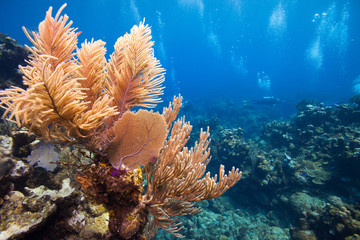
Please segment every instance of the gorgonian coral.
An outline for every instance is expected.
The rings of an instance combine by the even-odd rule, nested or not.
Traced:
[[[38,32],[29,32],[24,28],[25,33],[34,46],[28,48],[32,53],[27,66],[20,66],[26,90],[15,87],[0,91],[0,106],[6,109],[4,116],[22,126],[26,127],[44,140],[62,144],[76,144],[94,153],[94,163],[87,169],[79,169],[77,180],[82,186],[83,191],[91,198],[106,205],[110,213],[109,230],[120,239],[144,239],[145,235],[150,236],[155,234],[157,227],[161,227],[175,236],[182,237],[176,216],[197,213],[200,209],[192,207],[194,202],[219,196],[241,179],[241,172],[234,168],[226,175],[222,165],[218,176],[210,177],[210,173],[206,173],[206,166],[210,160],[209,131],[201,131],[200,139],[191,150],[186,147],[192,127],[183,117],[176,121],[183,97],[174,97],[174,101],[161,114],[143,109],[133,111],[134,107],[151,108],[161,101],[159,97],[163,92],[164,70],[154,55],[153,45],[150,28],[142,22],[128,33],[118,39],[108,62],[105,57],[105,43],[101,41],[86,41],[77,49],[77,38],[79,34],[68,19],[67,15],[61,16],[61,12],[66,5],[63,5],[53,18],[52,7],[48,11],[44,21],[40,23]],[[143,174],[147,179],[147,190],[143,196]],[[152,219],[146,228],[147,219]],[[154,217],[148,218],[148,213]]]

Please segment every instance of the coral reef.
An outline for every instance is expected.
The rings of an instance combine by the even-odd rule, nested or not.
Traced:
[[[255,203],[263,208],[273,212],[275,219],[287,219],[294,227],[290,228],[291,239],[357,239],[359,232],[358,222],[359,200],[359,176],[356,169],[359,169],[358,153],[359,147],[358,141],[360,121],[356,118],[359,105],[355,103],[329,106],[320,103],[313,105],[307,102],[298,104],[298,112],[293,121],[274,121],[263,126],[263,134],[260,139],[243,140],[251,149],[250,153],[247,158],[239,159],[241,167],[244,171],[242,185],[237,185],[234,190],[230,192],[232,198],[241,198],[241,206],[251,206]],[[225,146],[216,143],[213,148]],[[246,197],[241,193],[247,192]],[[237,147],[241,151],[242,147]]]
[[[187,115],[188,115],[194,127],[194,135],[197,136],[197,129],[204,128],[208,125],[214,134],[216,134],[217,130],[222,130],[221,128],[230,129],[243,128],[243,136],[248,139],[251,138],[257,138],[262,132],[263,125],[274,120],[288,120],[290,115],[296,113],[296,109],[293,104],[282,101],[274,105],[262,104],[255,100],[244,100],[239,102],[231,99],[224,99],[212,98],[205,101],[186,101],[182,110]]]
[[[27,128],[32,133],[46,143],[36,148],[32,138],[17,134],[13,139],[12,155],[19,157],[28,157],[28,162],[49,170],[55,170],[55,166],[50,167],[58,158],[58,154],[48,142],[54,143],[64,150],[68,146],[85,149],[84,153],[89,161],[85,164],[78,154],[78,160],[66,174],[76,178],[86,196],[97,204],[103,204],[108,212],[109,224],[106,238],[125,239],[144,239],[155,235],[159,226],[176,237],[184,237],[178,232],[183,228],[178,220],[177,216],[198,213],[201,209],[194,207],[194,202],[215,198],[220,196],[240,180],[242,172],[234,167],[226,175],[224,166],[220,165],[219,174],[212,177],[205,169],[210,160],[209,137],[209,129],[200,131],[200,140],[191,148],[186,147],[193,126],[183,118],[176,120],[182,101],[180,94],[160,113],[143,109],[155,107],[161,100],[159,96],[163,94],[164,70],[154,55],[153,45],[150,28],[142,22],[128,33],[118,39],[109,60],[105,59],[105,43],[101,41],[86,41],[77,49],[77,37],[80,33],[76,31],[67,15],[61,15],[65,3],[53,18],[51,6],[46,14],[45,20],[39,24],[38,32],[30,32],[22,28],[34,47],[26,47],[31,53],[26,66],[19,66],[26,90],[16,86],[0,91],[0,106],[5,109],[4,117],[18,126]],[[50,216],[54,214],[55,205],[51,205],[53,191],[40,187],[30,191],[41,199],[47,196],[50,206],[44,206],[43,220],[34,216],[35,226],[25,226],[14,219],[7,219],[3,234],[7,234],[11,229],[36,228]],[[70,217],[67,224],[57,223],[67,229],[81,227],[86,214],[75,208],[72,212],[66,211],[60,218]],[[47,174],[46,170],[41,177],[55,180],[65,176]],[[11,198],[5,197],[4,212],[10,212]],[[27,200],[19,194],[19,212]],[[143,174],[148,182],[143,196]],[[3,238],[18,237],[15,233]],[[39,214],[41,209],[35,208],[34,213]],[[42,205],[33,200],[34,205]],[[27,181],[28,185],[36,182]],[[19,229],[20,235],[25,232]],[[9,174],[7,169],[3,175]]]
[[[212,163],[231,164],[239,166],[243,171],[242,184],[231,189],[226,196],[202,203],[204,212],[192,218],[184,217],[185,235],[190,239],[295,239],[299,240],[314,239],[357,239],[359,235],[359,211],[360,181],[358,173],[359,165],[359,129],[360,123],[357,117],[359,106],[356,95],[349,104],[328,106],[314,101],[303,101],[298,104],[298,113],[289,121],[278,120],[274,121],[265,121],[262,130],[262,135],[247,140],[241,128],[227,128],[222,123],[221,118],[213,119],[199,119],[197,123],[212,123],[215,129],[211,144],[213,155]],[[173,239],[160,232],[158,239]],[[213,169],[210,163],[209,169]]]
[[[360,96],[355,96],[346,104],[328,106],[314,100],[303,100],[297,104],[297,112],[292,119],[286,119],[280,111],[282,102],[269,106],[260,106],[254,101],[233,102],[221,100],[216,104],[189,102],[182,104],[182,96],[177,97],[160,113],[147,110],[159,103],[162,92],[163,70],[153,53],[150,30],[143,22],[118,40],[108,62],[105,58],[105,43],[101,41],[87,41],[76,50],[78,32],[72,28],[67,16],[61,16],[61,10],[52,18],[50,8],[44,21],[39,26],[39,33],[26,33],[35,47],[27,47],[32,53],[28,65],[21,67],[27,89],[13,88],[1,92],[1,106],[5,108],[5,116],[23,128],[17,130],[13,123],[0,128],[3,132],[0,141],[0,237],[6,239],[154,239],[173,239],[184,236],[188,239],[312,239],[360,239],[360,180],[358,172],[360,165]],[[183,118],[176,119],[180,109],[193,117],[194,128]],[[226,175],[224,169],[235,165],[242,169],[243,173],[234,168]],[[55,42],[63,49],[47,52]],[[54,151],[58,154],[42,154],[39,148]],[[47,35],[52,26],[57,26],[55,35]],[[211,142],[206,126],[210,126],[213,133]],[[46,171],[47,164],[54,164],[54,171]],[[212,177],[208,171],[216,172],[220,164],[219,174]],[[235,185],[241,176],[243,184]],[[198,141],[192,140],[194,136],[200,136]],[[44,145],[35,138],[45,140]],[[226,196],[221,195],[230,188]],[[37,161],[42,164],[30,164]],[[210,146],[212,157],[210,162]]]

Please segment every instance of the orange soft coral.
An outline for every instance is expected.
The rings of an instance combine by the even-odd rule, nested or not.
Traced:
[[[123,239],[143,239],[143,229],[150,237],[158,227],[145,227],[149,212],[153,217],[153,223],[179,238],[183,236],[177,232],[181,229],[175,216],[198,213],[199,209],[193,207],[193,202],[220,196],[241,178],[241,172],[234,168],[226,174],[223,166],[220,167],[219,175],[212,178],[206,171],[206,166],[210,160],[209,131],[201,131],[200,140],[189,150],[186,146],[192,127],[184,118],[175,121],[181,106],[182,96],[177,97],[161,114],[141,109],[132,113],[134,107],[151,108],[161,101],[159,97],[163,92],[164,70],[154,55],[153,45],[150,28],[143,22],[132,28],[130,33],[119,38],[115,45],[115,50],[107,63],[105,57],[105,42],[98,41],[85,42],[76,50],[78,32],[72,27],[67,15],[61,16],[61,12],[66,5],[63,5],[53,18],[51,6],[46,14],[45,20],[39,24],[39,33],[24,31],[34,46],[28,48],[32,53],[28,65],[20,68],[24,76],[24,85],[29,87],[25,90],[15,87],[0,91],[0,106],[6,110],[3,116],[32,131],[40,138],[50,141],[69,144],[74,143],[89,150],[94,157],[94,164],[79,173],[78,179],[84,192],[108,207],[110,213],[109,228],[112,234]],[[146,194],[142,197],[143,187],[143,171],[148,181]],[[171,137],[166,139],[169,132]],[[123,163],[127,168],[122,168]]]

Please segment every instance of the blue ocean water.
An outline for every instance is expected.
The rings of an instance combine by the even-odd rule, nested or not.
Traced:
[[[360,223],[360,182],[358,170],[360,166],[360,114],[360,95],[349,105],[333,105],[337,103],[345,103],[356,94],[360,94],[360,0],[220,0],[216,1],[194,0],[72,0],[61,13],[67,14],[81,33],[79,37],[79,46],[86,39],[101,39],[107,43],[108,57],[112,52],[115,41],[144,19],[151,28],[154,42],[155,55],[166,70],[164,104],[167,105],[174,95],[181,94],[185,97],[180,115],[185,114],[194,126],[189,145],[193,146],[199,135],[200,127],[210,126],[212,142],[210,146],[213,157],[207,168],[214,176],[222,163],[228,171],[233,165],[243,171],[243,178],[223,196],[214,200],[199,203],[204,211],[198,215],[181,218],[186,228],[181,232],[188,239],[288,239],[312,239],[298,236],[316,235],[320,239],[343,239],[347,236],[360,234],[360,227],[351,223]],[[49,7],[53,6],[53,16],[66,1],[38,1],[4,0],[0,8],[0,32],[5,33],[22,44],[30,44],[22,30],[22,26],[35,31]],[[48,223],[46,232],[38,229],[34,236],[52,235],[53,228]],[[156,239],[175,239],[162,230]]]
[[[295,103],[301,99],[315,98],[330,103],[345,101],[357,91],[356,84],[360,75],[360,35],[358,29],[360,22],[360,1],[338,0],[313,0],[265,1],[242,0],[207,1],[201,0],[157,0],[153,1],[137,0],[122,1],[114,0],[91,0],[85,1],[69,1],[63,13],[67,14],[81,33],[79,43],[87,39],[101,39],[107,43],[108,55],[113,51],[113,45],[118,37],[129,31],[132,26],[139,23],[144,17],[151,27],[155,46],[155,54],[167,71],[165,86],[165,100],[180,92],[188,99],[214,100],[221,99],[243,100],[248,99],[256,99],[266,96],[274,96]],[[24,1],[3,1],[0,10],[1,32],[6,33],[22,44],[29,44],[21,29],[22,25],[31,30],[36,30],[39,22],[43,20],[46,10],[52,5],[55,13],[65,1]]]

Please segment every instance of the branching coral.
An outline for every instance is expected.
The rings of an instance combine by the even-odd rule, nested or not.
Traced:
[[[171,218],[178,215],[193,214],[200,212],[198,208],[194,208],[192,202],[218,197],[240,180],[241,176],[241,172],[233,167],[232,171],[225,175],[224,165],[220,165],[219,180],[217,183],[217,175],[211,179],[210,172],[205,173],[207,164],[210,160],[209,139],[209,129],[205,132],[201,130],[200,137],[200,141],[195,143],[194,147],[189,149],[185,146],[188,140],[192,128],[189,122],[185,122],[185,118],[181,118],[173,124],[170,137],[165,143],[156,162],[147,164],[144,170],[146,178],[148,179],[148,188],[146,193],[143,198],[143,203],[148,211],[153,215],[155,224],[178,237],[183,237],[178,232],[181,228],[177,222],[177,218]],[[175,119],[174,115],[176,115],[181,105],[181,98],[174,98],[175,105],[174,109],[168,108],[164,109],[164,115],[168,116],[172,115],[171,119]]]
[[[226,175],[222,165],[218,176],[210,177],[210,173],[206,173],[206,166],[210,160],[209,131],[201,131],[200,139],[191,150],[185,147],[192,127],[184,118],[176,120],[181,105],[182,97],[174,97],[174,101],[161,114],[146,110],[131,111],[134,107],[151,108],[161,101],[159,97],[163,92],[164,70],[154,55],[150,28],[143,22],[132,28],[130,33],[119,38],[115,45],[115,50],[108,63],[105,58],[105,43],[101,41],[86,41],[77,50],[77,33],[67,15],[61,16],[61,12],[66,5],[63,5],[53,19],[51,6],[46,15],[45,20],[39,24],[39,33],[29,32],[24,28],[25,33],[34,46],[28,48],[32,54],[27,66],[20,66],[27,90],[14,87],[0,92],[0,106],[6,109],[4,116],[22,126],[26,127],[44,140],[66,144],[73,143],[83,147],[95,154],[94,163],[88,169],[80,170],[77,180],[82,186],[83,191],[90,197],[106,205],[110,212],[110,229],[113,234],[123,239],[143,239],[142,231],[155,231],[157,227],[145,227],[148,213],[152,214],[153,224],[181,238],[178,232],[181,228],[174,217],[180,215],[197,213],[199,209],[194,207],[193,202],[220,196],[241,178],[241,172],[234,168]],[[146,194],[142,196],[143,185],[143,172],[148,181]],[[170,135],[166,141],[169,131]]]

